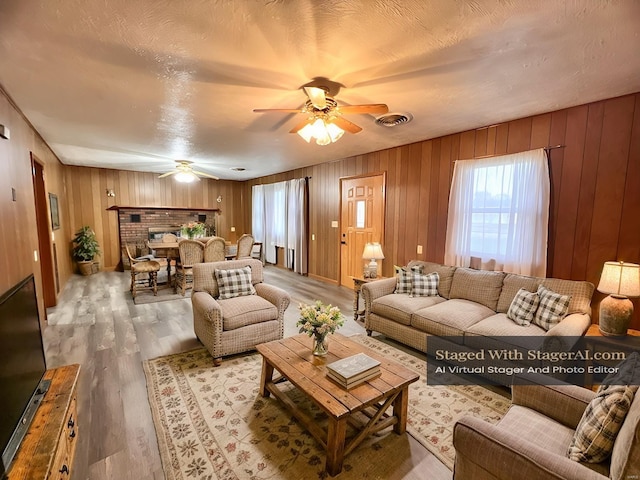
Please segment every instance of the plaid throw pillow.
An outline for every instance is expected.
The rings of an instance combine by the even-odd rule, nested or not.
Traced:
[[[403,267],[399,267],[395,266],[397,279],[396,289],[395,289],[394,293],[399,294],[411,294],[412,286],[412,273],[421,273],[423,267],[419,265],[415,265],[409,270]]]
[[[638,386],[616,385],[602,385],[593,399],[587,407],[577,427],[567,453],[569,459],[580,462],[593,463],[601,463],[611,455],[616,437],[633,400],[635,392],[638,390]]]
[[[248,266],[242,268],[225,270],[221,269],[215,269],[214,272],[218,285],[219,294],[218,299],[227,299],[242,296],[256,294],[256,291],[252,284],[251,268]]]
[[[412,285],[410,297],[437,296],[438,294],[439,274],[435,272],[423,275],[422,273],[412,272]]]
[[[507,312],[507,318],[522,326],[529,326],[533,320],[535,313],[538,308],[540,299],[537,292],[531,292],[521,287],[513,299]]]
[[[534,317],[533,322],[547,331],[562,320],[566,316],[571,298],[569,295],[561,295],[552,291],[541,285],[539,285],[537,293],[540,299],[538,308]]]

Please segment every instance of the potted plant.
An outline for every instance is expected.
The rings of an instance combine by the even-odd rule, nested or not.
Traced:
[[[74,245],[73,250],[73,257],[77,262],[81,274],[86,275],[90,275],[92,272],[93,259],[100,254],[99,245],[96,238],[95,233],[89,226],[82,226],[76,235],[73,241]]]

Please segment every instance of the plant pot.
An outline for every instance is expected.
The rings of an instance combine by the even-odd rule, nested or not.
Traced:
[[[92,274],[93,272],[93,261],[77,261],[78,265],[79,271],[82,275],[87,276]]]

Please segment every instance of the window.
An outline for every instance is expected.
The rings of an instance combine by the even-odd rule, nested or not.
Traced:
[[[458,161],[455,166],[450,196],[445,251],[445,263],[458,266],[469,266],[471,257],[479,257],[483,262],[494,258],[497,264],[502,264],[504,271],[526,275],[545,276],[549,207],[549,178],[546,152],[542,149],[532,151],[484,159]]]

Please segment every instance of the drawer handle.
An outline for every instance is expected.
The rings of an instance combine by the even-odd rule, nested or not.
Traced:
[[[59,473],[65,474],[65,472],[68,476],[69,472],[69,469],[66,464],[62,466],[62,467],[59,471]]]
[[[71,437],[69,438],[75,438],[76,436],[75,430],[72,430],[69,436]]]
[[[73,428],[74,426],[74,421],[72,417],[71,416],[67,424],[68,428]]]

